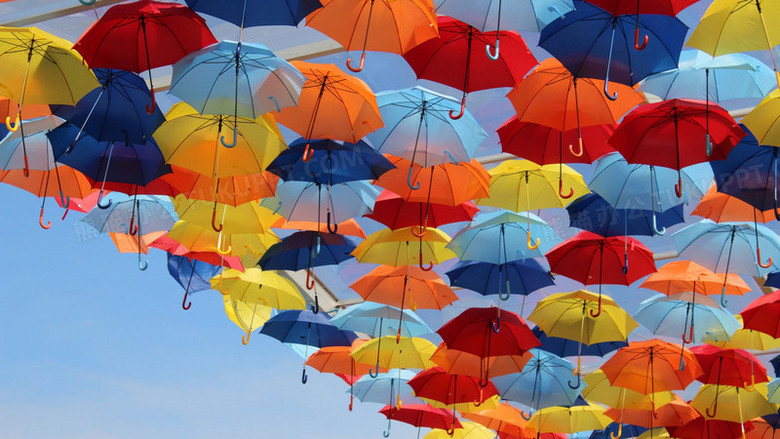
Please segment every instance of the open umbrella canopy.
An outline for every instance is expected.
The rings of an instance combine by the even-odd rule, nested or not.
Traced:
[[[521,355],[532,348],[539,346],[539,342],[522,318],[513,312],[491,307],[489,308],[470,308],[446,323],[436,331],[442,338],[448,349],[459,350],[483,357],[502,355]]]
[[[670,262],[659,268],[657,272],[650,275],[639,287],[652,289],[668,295],[691,291],[698,294],[711,295],[720,294],[725,284],[725,294],[744,294],[751,290],[744,280],[737,274],[728,274],[716,273],[692,261],[680,260]]]
[[[236,25],[244,27],[276,25],[284,25],[295,26],[309,14],[322,6],[319,0],[277,0],[265,2],[261,4],[250,0],[218,0],[186,0],[187,5],[193,10],[217,17]]]
[[[602,370],[599,369],[583,377],[586,386],[582,391],[582,396],[588,400],[600,403],[614,408],[645,409],[652,409],[653,405],[660,406],[665,404],[674,400],[674,394],[669,391],[658,391],[652,394],[648,394],[611,384],[610,381]]]
[[[210,287],[245,303],[255,303],[280,310],[305,309],[306,303],[298,287],[290,280],[281,274],[274,271],[263,271],[256,267],[251,267],[242,272],[232,269],[225,269],[221,276],[213,276]]]
[[[290,310],[281,312],[269,319],[261,328],[260,333],[276,339],[284,343],[298,344],[320,348],[327,346],[350,346],[357,337],[352,331],[343,331],[329,323],[329,318],[323,313],[313,313],[309,311]]]
[[[521,372],[492,378],[492,382],[496,387],[503,400],[518,402],[537,410],[541,408],[559,405],[573,405],[581,390],[578,386],[570,384],[572,365],[569,361],[548,352],[537,349],[531,349],[533,356],[526,364]]]

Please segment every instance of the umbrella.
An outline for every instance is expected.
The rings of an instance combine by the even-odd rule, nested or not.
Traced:
[[[691,405],[704,415],[705,419],[715,419],[733,422],[743,423],[748,420],[756,417],[773,413],[777,411],[775,406],[767,401],[765,396],[767,392],[765,384],[758,384],[753,392],[737,386],[705,384],[691,401]]]
[[[744,328],[767,334],[775,338],[780,338],[780,327],[778,319],[775,317],[780,306],[780,290],[772,293],[759,297],[751,302],[740,314],[743,319],[743,324]]]
[[[348,59],[346,65],[352,72],[360,72],[363,68],[367,50],[388,52],[402,54],[425,41],[438,36],[435,14],[430,0],[414,0],[398,3],[370,0],[361,0],[357,2],[349,0],[337,0],[325,3],[323,8],[317,10],[307,17],[306,25],[314,28],[338,42],[348,51],[362,49],[360,61],[358,67],[352,66],[352,58]]]
[[[780,93],[776,90],[767,95],[764,99],[743,118],[743,122],[757,138],[760,144],[765,145],[771,145],[776,147],[780,147],[780,124],[777,123],[778,114],[780,114]]]
[[[570,226],[580,228],[606,237],[624,235],[642,235],[651,236],[657,234],[652,224],[655,217],[655,225],[664,229],[669,226],[684,222],[683,204],[678,205],[655,215],[653,211],[636,208],[615,208],[597,193],[590,193],[579,198],[566,207],[570,221]]]
[[[377,101],[385,126],[366,136],[379,152],[398,156],[425,167],[444,163],[469,161],[487,135],[470,113],[465,113],[464,117],[454,120],[448,117],[448,113],[458,111],[458,103],[452,98],[420,87],[396,91],[382,92],[377,95]]]
[[[586,385],[582,390],[582,396],[588,400],[593,402],[597,402],[608,406],[620,409],[652,409],[654,405],[661,406],[674,400],[675,396],[671,391],[662,391],[656,392],[650,395],[626,388],[613,385],[602,370],[598,369],[592,373],[585,375],[584,380]]]
[[[388,334],[400,330],[401,336],[406,337],[416,337],[432,332],[428,325],[413,312],[409,310],[404,310],[391,306],[367,302],[363,302],[340,310],[330,322],[341,329],[364,333],[372,337],[381,337],[383,333]],[[403,313],[403,318],[398,326],[394,321],[400,318]]]
[[[273,308],[255,303],[248,303],[235,299],[228,295],[222,296],[226,314],[230,320],[234,322],[246,335],[242,335],[242,341],[248,342],[249,335],[253,331],[262,327],[271,317],[273,312]]]
[[[173,255],[169,253],[167,266],[169,274],[186,290],[182,302],[182,309],[187,310],[191,307],[191,303],[187,303],[187,299],[190,292],[195,292],[211,289],[211,283],[208,281],[222,270],[221,266],[211,264],[195,259],[191,259],[184,256]]]
[[[429,358],[435,350],[435,345],[426,339],[418,337],[411,338],[407,337],[384,336],[372,339],[358,347],[350,354],[357,363],[368,364],[376,363],[375,368],[369,371],[370,377],[375,378],[381,367],[387,369],[425,369],[435,366]]]
[[[515,292],[516,294],[527,295],[542,288],[554,285],[554,280],[548,270],[542,267],[540,263],[533,259],[515,260],[500,264],[478,261],[460,261],[446,273],[451,285],[475,291],[483,295],[502,294],[502,290],[506,290],[506,293]],[[508,283],[509,287],[503,287]]]
[[[583,345],[577,340],[571,340],[566,338],[547,336],[538,326],[531,329],[541,343],[539,349],[545,350],[561,357],[578,356],[598,356],[602,357],[609,353],[627,345],[627,341],[615,341],[596,343],[589,345]]]
[[[271,227],[286,230],[302,230],[327,232],[327,224],[320,223],[319,226],[316,222],[302,221],[289,221],[285,218],[281,218]],[[357,237],[363,239],[367,238],[362,228],[354,218],[350,219],[338,224],[340,234]]]
[[[495,433],[489,429],[475,422],[461,421],[462,427],[461,429],[456,429],[451,436],[445,429],[432,429],[429,433],[424,436],[424,439],[491,439],[495,437]]]
[[[166,233],[162,231],[158,231],[142,235],[139,243],[139,238],[128,233],[108,233],[120,253],[141,253],[148,254],[149,250],[152,248],[150,244]]]
[[[462,90],[461,108],[459,113],[449,112],[450,118],[457,119],[464,114],[467,93],[494,88],[515,86],[529,70],[539,63],[526,46],[524,39],[515,31],[502,31],[498,33],[503,42],[503,51],[493,54],[480,48],[486,45],[492,45],[493,38],[469,25],[450,17],[440,16],[438,20],[439,37],[428,40],[404,53],[404,58],[414,71],[419,79],[427,79]],[[475,45],[480,47],[475,50]]]
[[[261,3],[249,0],[186,0],[186,4],[193,10],[217,17],[241,27],[281,25],[295,26],[309,14],[322,6],[319,0],[288,0],[268,1]]]
[[[677,63],[688,28],[681,21],[673,17],[655,14],[639,15],[614,15],[602,9],[580,0],[574,2],[575,10],[552,22],[541,31],[539,45],[561,61],[574,75],[579,77],[604,78],[604,92],[610,99],[618,96],[608,92],[609,79],[622,84],[633,85],[651,74],[675,68]],[[640,52],[634,49],[642,46],[633,44],[640,31],[649,36],[646,46]]]
[[[20,129],[14,132],[6,131],[0,142],[0,169],[6,170],[17,169],[49,170],[55,168],[55,161],[54,154],[46,133],[60,125],[61,120],[50,115],[42,118],[26,122],[26,133],[24,137]]]
[[[403,369],[401,370],[391,370],[385,373],[379,373],[376,377],[368,376],[364,376],[354,383],[354,396],[362,402],[371,402],[390,405],[395,405],[397,401],[397,393],[401,398],[402,406],[410,404],[420,404],[423,402],[414,396],[413,389],[407,384],[410,379],[416,375],[416,372],[409,370]],[[367,367],[370,369],[374,366],[356,363],[356,367],[361,368]]]
[[[463,428],[459,420],[452,417],[450,411],[445,409],[435,408],[425,404],[411,404],[400,407],[389,405],[379,411],[386,416],[388,420],[388,425],[387,430],[383,432],[383,437],[390,437],[390,421],[395,420],[403,422],[419,427],[439,428],[446,430],[449,435],[453,435],[456,429]]]
[[[184,252],[196,253],[200,259],[216,260],[212,263],[228,266],[237,266],[239,269],[244,266],[252,266],[256,264],[262,254],[270,247],[279,242],[279,238],[269,230],[262,233],[254,232],[240,232],[234,233],[216,232],[208,225],[202,226],[194,222],[178,220],[173,226],[167,236],[173,242],[175,247],[182,247]]]
[[[716,222],[730,222],[755,220],[757,222],[766,223],[775,220],[774,211],[770,210],[761,211],[742,200],[728,194],[716,191],[717,187],[713,185],[690,214],[710,219]]]
[[[742,429],[746,432],[752,429],[751,423],[742,424],[738,422],[734,422],[712,419],[707,419],[703,416],[688,423],[681,427],[668,427],[669,434],[682,439],[698,439],[702,438],[719,439],[734,439],[742,437]]]
[[[356,363],[350,355],[353,349],[366,341],[362,339],[356,339],[351,346],[329,346],[320,348],[306,360],[306,364],[323,373],[331,373],[344,376],[349,377],[350,389],[350,399],[349,410],[352,411],[354,398],[357,385],[360,381],[357,379],[370,371],[370,366]]]
[[[484,358],[501,355],[521,355],[540,344],[521,317],[514,313],[506,310],[502,313],[498,308],[492,307],[488,308],[469,308],[446,323],[436,331],[442,338],[448,349],[464,351]]]
[[[450,242],[450,237],[438,229],[430,228],[424,236],[415,235],[412,227],[395,230],[383,229],[371,234],[368,238],[361,242],[353,252],[354,257],[360,262],[391,265],[395,267],[416,265],[425,271],[430,271],[433,264],[439,264],[456,256],[446,245]],[[418,242],[417,252],[410,248],[410,243]],[[425,261],[430,261],[428,265],[424,265]]]
[[[775,349],[780,349],[780,340],[776,339],[771,335],[751,329],[746,329],[743,327],[735,332],[729,339],[718,338],[711,334],[706,334],[703,340],[706,343],[725,349],[743,349],[751,351],[763,351]],[[742,315],[738,314],[735,316],[741,325],[743,321]]]
[[[599,406],[594,404],[589,403],[584,405],[578,405],[567,407],[558,406],[543,408],[537,411],[529,421],[529,427],[535,427],[538,433],[545,432],[553,432],[573,434],[580,431],[584,431],[602,429],[611,423],[611,418],[605,415],[605,410]]]
[[[414,389],[415,396],[440,402],[449,405],[460,403],[475,403],[479,405],[494,395],[499,394],[495,387],[490,382],[484,387],[480,386],[478,378],[465,375],[452,374],[437,366],[424,370],[408,381],[408,385]]]
[[[431,357],[431,360],[450,374],[464,375],[479,378],[491,379],[498,376],[507,375],[520,372],[533,355],[530,351],[526,352],[521,355],[498,355],[486,357],[454,349],[450,349],[442,342]]]
[[[251,267],[243,271],[228,269],[224,270],[219,278],[215,275],[211,280],[211,288],[219,291],[224,295],[228,295],[245,303],[255,303],[281,310],[301,310],[306,308],[306,303],[297,285],[286,277],[276,271],[264,271],[257,267]]]
[[[318,139],[332,139],[356,143],[369,133],[383,126],[375,95],[364,82],[345,73],[332,64],[318,64],[299,61],[292,61],[292,66],[298,69],[306,77],[297,106],[284,108],[275,113],[277,122],[291,129],[307,140]],[[308,152],[303,158],[309,158]]]
[[[483,32],[493,30],[499,31],[503,25],[513,30],[538,32],[556,18],[560,17],[574,9],[571,0],[529,0],[504,2],[491,0],[474,2],[466,0],[437,0],[437,13],[454,17],[467,23],[479,29]],[[511,19],[501,21],[502,15]],[[495,46],[499,47],[497,38]]]
[[[202,261],[212,265],[219,265],[240,270],[244,269],[238,257],[231,257],[218,254],[216,251],[209,252],[191,251],[187,248],[166,234],[164,234],[150,243],[150,246],[163,250],[173,255],[182,256],[190,259]]]
[[[236,206],[252,201],[260,201],[260,199],[273,196],[279,181],[278,177],[269,172],[231,176],[218,179],[219,183],[219,188],[215,190],[215,180],[207,176],[176,166],[172,166],[172,173],[164,175],[160,180],[168,183],[174,196],[180,194],[184,195],[188,198],[214,202],[214,196],[216,191],[218,203]]]
[[[742,295],[751,290],[742,278],[736,274],[727,274],[716,273],[692,261],[680,260],[670,262],[659,268],[657,272],[650,275],[639,287],[652,289],[667,295],[671,295],[690,291],[696,293],[704,295],[711,295],[720,294],[725,283],[726,288],[725,293]]]
[[[470,201],[453,206],[444,204],[421,202],[414,202],[405,200],[400,196],[388,190],[383,190],[377,198],[372,212],[365,216],[381,223],[393,230],[414,226],[419,226],[419,233],[424,233],[429,226],[435,228],[448,223],[471,221],[479,209]]]
[[[149,0],[141,0],[131,3],[112,6],[91,26],[80,36],[73,48],[81,54],[88,65],[92,67],[119,69],[139,73],[148,70],[151,93],[151,106],[146,106],[147,112],[152,113],[156,107],[151,71],[155,68],[173,64],[187,54],[217,42],[203,19],[185,5]]]
[[[765,368],[757,358],[748,352],[740,349],[723,349],[710,345],[694,346],[691,350],[696,355],[697,360],[704,370],[704,374],[697,379],[705,384],[717,384],[738,386],[752,391],[756,383],[764,383],[769,381]]]
[[[503,433],[521,437],[527,434],[526,427],[527,423],[521,410],[516,408],[508,403],[502,402],[494,409],[487,409],[480,411],[463,415],[464,418],[477,422],[487,427],[496,431],[499,435]]]
[[[616,422],[623,424],[636,425],[651,429],[660,426],[681,426],[701,416],[696,410],[687,403],[677,397],[676,399],[663,405],[658,406],[655,410],[639,409],[620,409],[610,408],[604,413]],[[623,430],[620,426],[618,429],[618,437],[620,437]]]
[[[254,203],[246,203],[235,206],[223,205],[217,203],[217,207],[221,208],[222,214],[220,230],[211,229],[216,232],[224,232],[224,234],[247,233],[266,233],[274,222],[280,217],[272,211]],[[187,198],[179,194],[174,200],[179,219],[203,227],[208,227],[209,223],[213,218],[213,210],[212,203],[206,201]]]

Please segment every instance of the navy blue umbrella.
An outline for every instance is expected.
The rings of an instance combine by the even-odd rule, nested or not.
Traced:
[[[193,10],[213,16],[232,23],[238,26],[245,27],[275,25],[288,25],[295,26],[309,14],[322,6],[319,0],[265,0],[261,1],[255,0],[186,0],[186,4]]]
[[[780,376],[780,355],[777,355],[770,360],[770,362],[774,369],[775,374],[775,378],[776,377]]]
[[[570,220],[570,226],[590,231],[605,237],[635,235],[653,236],[656,232],[653,223],[654,213],[656,218],[656,226],[662,229],[668,226],[684,222],[684,217],[682,199],[680,204],[660,213],[642,209],[619,209],[612,206],[598,194],[590,193],[579,198],[566,207]]]
[[[764,283],[764,287],[765,286],[776,288],[780,288],[780,271],[774,271],[776,272],[771,272],[767,274],[767,277]]]
[[[556,337],[548,337],[539,327],[535,327],[531,330],[537,337],[542,344],[538,348],[562,357],[575,356],[579,355],[584,356],[597,356],[601,357],[628,345],[628,343],[623,341],[617,341],[597,343],[590,345],[581,344],[576,340],[572,340]]]
[[[306,287],[310,290],[314,288],[314,281],[311,277],[311,271],[312,267],[338,264],[353,257],[351,253],[357,246],[352,240],[341,235],[314,231],[299,231],[290,235],[268,248],[257,264],[264,270],[307,270]],[[319,312],[319,305],[315,289],[315,301],[313,309],[315,314]]]
[[[451,285],[471,290],[484,295],[498,294],[502,300],[508,299],[511,293],[527,295],[534,291],[554,284],[553,278],[549,271],[534,259],[511,261],[501,265],[479,261],[460,261],[452,269],[446,273],[450,280]]]
[[[86,134],[100,141],[128,141],[132,143],[144,143],[166,119],[158,107],[150,115],[146,110],[150,92],[144,80],[135,73],[121,70],[95,68],[93,71],[102,85],[85,95],[75,106],[63,105],[51,105],[52,113],[79,127],[70,140],[71,144],[70,150],[81,135]]]
[[[196,259],[191,259],[184,256],[175,255],[168,253],[168,273],[186,290],[182,302],[182,309],[187,310],[191,307],[191,303],[187,303],[188,293],[193,292],[202,291],[211,289],[210,279],[221,272],[222,267],[213,265]]]
[[[589,439],[606,439],[629,438],[633,438],[638,437],[648,430],[647,428],[629,424],[621,424],[612,422],[604,430],[594,430],[589,437]],[[619,431],[621,435],[617,435]]]
[[[607,88],[610,80],[628,85],[634,85],[649,75],[676,68],[688,27],[676,18],[663,15],[622,15],[616,16],[585,1],[575,0],[574,5],[576,9],[553,21],[543,29],[540,36],[539,45],[554,56],[576,77],[605,79],[604,93],[611,99],[616,99],[617,95],[610,95]],[[640,51],[636,50],[634,44],[634,32],[637,27],[646,35],[650,36],[648,44]]]
[[[353,331],[343,331],[329,322],[330,317],[323,313],[315,313],[305,310],[283,311],[269,319],[261,328],[260,333],[274,338],[283,343],[289,343],[320,348],[328,346],[350,346],[357,336]],[[304,362],[302,377],[302,383],[306,384],[307,378]]]
[[[284,151],[267,167],[268,171],[277,175],[285,181],[303,181],[326,185],[359,180],[371,180],[378,179],[381,175],[395,167],[389,160],[362,141],[354,144],[325,139],[308,141],[300,138],[289,145],[289,149]]]

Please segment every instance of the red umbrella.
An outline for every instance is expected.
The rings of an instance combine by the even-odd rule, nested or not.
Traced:
[[[681,179],[679,171],[682,168],[711,160],[725,160],[731,150],[746,134],[728,112],[717,105],[694,100],[674,99],[657,103],[642,105],[629,112],[608,141],[631,163],[660,166],[678,170],[678,180],[675,190],[679,199],[682,195]]]
[[[492,46],[496,37],[495,33],[485,34],[467,24],[450,17],[438,16],[439,37],[428,40],[406,52],[402,55],[415,72],[418,78],[431,80],[463,91],[460,113],[456,115],[450,112],[450,117],[456,119],[462,116],[465,109],[466,95],[470,92],[500,87],[512,87],[518,83],[526,73],[538,63],[527,47],[523,39],[516,31],[502,31],[498,33],[502,43],[500,52],[494,61],[484,50],[485,45]]]
[[[455,206],[433,203],[405,201],[401,196],[385,189],[376,200],[372,213],[365,216],[381,223],[394,230],[412,226],[420,226],[420,233],[424,234],[427,227],[437,228],[442,225],[455,222],[470,221],[479,210],[471,201],[465,202]]]
[[[440,367],[434,367],[421,372],[408,381],[417,397],[431,399],[449,405],[460,403],[472,403],[479,404],[499,393],[492,383],[488,383],[486,387],[481,387],[478,378],[465,375],[450,374]]]
[[[680,427],[666,427],[667,430],[671,437],[682,439],[733,439],[742,437],[742,425],[736,422],[711,419],[707,420],[702,416],[691,421]],[[745,433],[753,429],[752,423],[748,422],[744,426]]]
[[[606,238],[588,231],[583,231],[551,249],[545,256],[549,261],[551,272],[560,274],[587,285],[594,284],[599,284],[599,308],[595,313],[591,310],[591,315],[596,318],[601,312],[601,285],[608,284],[629,285],[639,279],[657,270],[654,261],[652,252],[639,241],[633,238],[617,236]]]
[[[151,242],[150,246],[160,249],[172,254],[202,261],[214,265],[219,265],[238,270],[243,272],[244,268],[238,256],[225,256],[215,252],[192,252],[177,241],[167,236],[166,234]]]
[[[82,34],[74,46],[91,68],[110,68],[131,71],[138,73],[149,70],[149,76],[151,95],[151,106],[147,106],[147,111],[151,113],[155,110],[154,88],[152,82],[151,69],[172,64],[188,54],[217,42],[201,17],[188,7],[180,4],[150,0],[141,0],[131,3],[115,5],[110,8]]]
[[[752,302],[740,313],[743,319],[743,325],[744,329],[749,329],[768,334],[774,338],[780,338],[780,289],[770,294],[764,295],[756,299]]]
[[[502,355],[520,355],[541,344],[525,322],[520,316],[512,312],[494,307],[487,308],[469,308],[445,324],[436,331],[442,338],[448,349],[459,350],[483,357]]]
[[[581,155],[574,155],[568,146],[579,142],[579,134],[577,129],[572,129],[565,131],[539,124],[521,121],[515,116],[506,122],[497,130],[503,151],[534,162],[540,165],[563,163],[590,163],[604,155],[615,150],[607,141],[614,131],[615,125],[610,124],[589,126],[581,128],[583,148]]]
[[[387,431],[383,433],[384,437],[389,437],[390,433],[390,421],[395,420],[407,423],[417,427],[425,427],[443,429],[452,434],[456,428],[462,428],[462,425],[458,419],[453,417],[448,410],[435,408],[424,404],[409,404],[399,408],[392,406],[386,406],[379,411],[388,418],[388,427]]]

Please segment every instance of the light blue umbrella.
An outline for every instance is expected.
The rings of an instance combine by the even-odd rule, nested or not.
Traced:
[[[254,119],[266,113],[297,104],[305,79],[304,75],[290,64],[262,45],[228,41],[223,41],[189,54],[174,64],[170,92],[191,105],[201,114],[230,114],[236,117],[244,117]],[[223,136],[224,146],[232,146],[225,141]]]
[[[451,162],[469,161],[473,156],[478,146],[488,136],[470,113],[465,112],[463,117],[456,120],[449,118],[450,112],[456,113],[460,111],[460,102],[451,97],[436,93],[421,87],[416,87],[402,90],[385,92],[377,94],[377,102],[382,118],[384,126],[366,136],[378,152],[390,154],[408,159],[425,167]]]
[[[414,396],[413,389],[406,383],[417,374],[416,372],[405,370],[391,370],[386,373],[380,373],[375,379],[367,375],[362,377],[354,383],[353,388],[354,396],[362,402],[371,402],[393,406],[397,403],[399,391],[401,404],[420,404],[425,402]]]
[[[511,261],[542,256],[560,242],[561,240],[551,227],[539,217],[528,212],[516,213],[504,210],[494,212],[477,214],[469,225],[456,234],[447,246],[462,260],[474,260],[498,264],[504,264]],[[541,238],[538,247],[531,248],[527,239],[529,230],[533,237]]]
[[[600,158],[588,187],[615,208],[651,210],[655,212],[662,212],[684,203],[689,203],[702,197],[709,187],[713,178],[713,171],[707,162],[683,168],[680,172],[682,180],[682,197],[677,197],[674,187],[678,180],[678,170],[639,164],[630,164],[618,153],[613,153]],[[665,230],[654,227],[656,234],[664,234]]]
[[[366,181],[355,181],[335,184],[331,186],[318,184],[311,182],[290,181],[281,183],[277,187],[275,197],[264,198],[261,205],[277,212],[290,221],[307,221],[318,222],[326,220],[326,211],[331,213],[334,225],[352,218],[360,217],[372,211],[375,201],[379,194],[379,189]]]
[[[706,53],[695,49],[682,51],[677,69],[655,74],[644,79],[638,86],[638,90],[648,95],[652,95],[664,100],[677,98],[708,100],[719,103],[730,100],[754,98],[762,99],[777,85],[773,70],[754,57],[739,53],[713,57]]]
[[[718,223],[705,219],[681,229],[672,235],[680,257],[694,261],[707,268],[719,273],[737,273],[760,277],[780,267],[780,237],[766,226],[740,222],[730,222]],[[723,293],[721,294],[721,305],[726,306],[727,302]],[[767,258],[766,262],[761,258]]]
[[[19,130],[12,132],[0,141],[0,169],[6,170],[17,169],[27,169],[48,171],[55,168],[54,154],[46,132],[57,127],[63,121],[55,116],[49,116],[24,123],[25,135]]]
[[[518,402],[538,410],[538,409],[552,406],[570,406],[574,404],[580,392],[581,383],[575,387],[570,380],[573,379],[573,365],[567,360],[543,350],[535,348],[529,351],[534,355],[526,364],[521,372],[492,378],[491,380],[499,392],[502,399]]]
[[[654,334],[678,338],[682,338],[683,344],[698,343],[707,335],[720,339],[728,339],[743,326],[729,311],[719,306],[717,302],[708,296],[690,292],[668,295],[658,294],[640,303],[638,310],[634,316],[637,322],[649,329]]]
[[[399,333],[399,322],[400,324],[400,337],[418,337],[425,334],[430,334],[432,331],[425,322],[411,310],[402,310],[392,306],[369,302],[364,302],[346,308],[338,312],[330,322],[342,330],[350,330],[363,333],[376,338],[395,333]]]
[[[776,378],[771,380],[768,384],[768,393],[767,398],[768,402],[776,404],[780,404],[780,390],[780,378]]]

